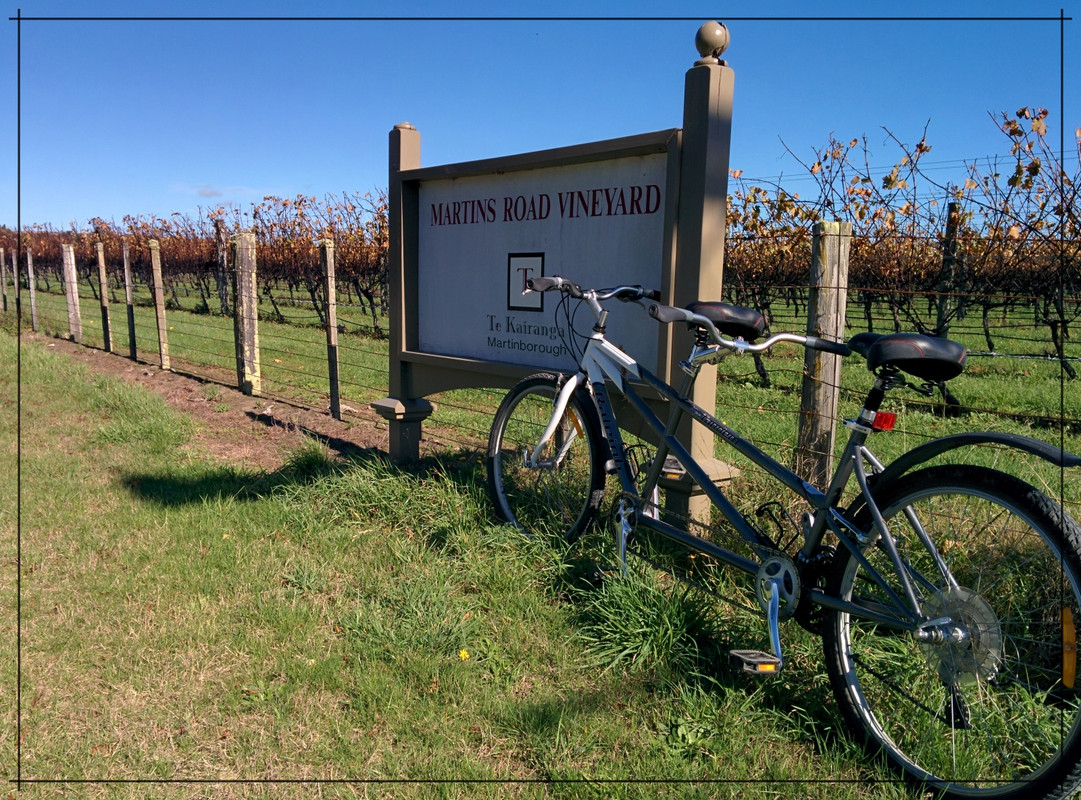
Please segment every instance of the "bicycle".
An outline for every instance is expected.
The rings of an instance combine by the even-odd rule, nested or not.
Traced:
[[[571,299],[588,305],[596,321],[571,374],[540,373],[511,388],[495,414],[487,450],[488,485],[499,516],[531,536],[551,527],[570,540],[582,535],[599,514],[609,475],[619,482],[612,510],[622,568],[638,532],[650,532],[749,576],[767,627],[771,651],[733,650],[732,655],[749,673],[774,674],[784,666],[779,622],[792,618],[821,637],[830,684],[844,720],[866,749],[912,782],[948,797],[1066,797],[1081,785],[1081,698],[1077,689],[1076,623],[1081,613],[1081,527],[1055,501],[1016,477],[987,467],[956,463],[928,465],[929,459],[962,447],[991,441],[1071,468],[1081,459],[1027,437],[994,433],[965,433],[927,442],[885,466],[865,444],[872,433],[891,429],[895,416],[879,409],[887,392],[900,387],[930,388],[962,373],[967,351],[957,342],[914,334],[858,334],[845,343],[791,333],[775,333],[757,345],[766,325],[757,310],[716,302],[698,302],[681,309],[658,303],[659,293],[634,286],[587,290],[560,276],[531,279],[529,291],[561,291],[564,314]],[[848,441],[825,490],[811,485],[688,398],[701,367],[734,354],[761,354],[782,341],[844,357],[857,351],[875,378],[857,417],[846,421]],[[755,515],[741,513],[674,434],[687,414],[809,506],[788,545],[777,541]],[[659,379],[606,339],[609,300],[637,303],[661,324],[686,323],[695,333],[680,390]],[[717,543],[688,520],[675,519],[660,506],[660,489],[665,479],[691,479],[711,501],[713,512],[736,538]],[[625,398],[631,413],[652,432],[654,444],[625,443],[609,391]],[[664,423],[642,394],[658,395],[669,410]],[[843,493],[854,477],[855,499],[841,507]]]

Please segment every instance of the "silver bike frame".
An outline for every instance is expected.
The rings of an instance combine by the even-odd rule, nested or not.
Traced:
[[[826,534],[832,531],[895,605],[890,613],[831,597],[817,587],[809,590],[812,603],[920,634],[921,604],[891,534],[871,495],[864,463],[879,472],[883,466],[863,444],[871,431],[870,420],[863,418],[849,422],[850,438],[826,492],[808,483],[686,397],[701,365],[718,362],[730,354],[757,353],[783,341],[807,345],[811,337],[778,333],[762,344],[753,345],[741,340],[724,340],[710,321],[696,315],[692,321],[710,330],[713,341],[725,343],[694,347],[688,360],[680,364],[690,379],[681,394],[605,339],[604,324],[607,313],[592,294],[585,297],[598,320],[579,361],[579,370],[564,381],[555,400],[552,416],[537,446],[526,455],[528,467],[557,467],[581,431],[574,429],[552,459],[542,462],[540,455],[557,430],[575,391],[586,385],[602,422],[602,431],[613,454],[614,470],[625,492],[641,499],[657,485],[665,457],[671,452],[705,494],[759,558],[765,558],[771,547],[711,480],[673,433],[684,412],[811,504],[816,511],[812,523],[804,531],[803,555],[812,556]],[[606,382],[611,382],[661,439],[643,493],[639,493],[622,456],[622,439],[607,393]],[[691,549],[702,552],[751,575],[756,575],[761,563],[670,524],[638,509],[636,522]],[[865,537],[834,506],[854,473],[878,531]],[[865,559],[864,551],[881,538],[901,587],[900,596]],[[629,383],[649,386],[672,404],[672,415],[666,426]],[[954,578],[917,521],[914,528],[949,582]],[[624,540],[630,509],[623,509]],[[623,558],[625,540],[619,546]],[[912,510],[905,512],[912,522]]]

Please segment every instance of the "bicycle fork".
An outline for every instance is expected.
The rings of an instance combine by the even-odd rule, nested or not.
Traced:
[[[523,453],[523,465],[528,468],[545,467],[554,467],[560,464],[573,443],[575,436],[583,433],[578,427],[583,422],[573,419],[575,430],[571,431],[556,453],[549,460],[542,460],[541,455],[544,449],[552,439],[557,429],[562,423],[571,398],[580,381],[580,374],[576,374],[568,378],[561,388],[555,400],[553,411],[548,424],[539,441],[532,452]]]

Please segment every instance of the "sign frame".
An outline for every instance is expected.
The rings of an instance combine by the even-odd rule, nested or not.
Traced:
[[[406,461],[418,457],[422,423],[434,410],[427,396],[440,390],[474,387],[509,387],[530,371],[516,364],[424,352],[418,344],[417,318],[419,201],[418,188],[422,181],[585,163],[626,154],[665,153],[663,250],[657,267],[662,302],[679,307],[695,301],[720,300],[723,279],[734,80],[734,71],[720,57],[728,43],[727,30],[714,21],[700,27],[695,43],[700,57],[685,74],[682,128],[508,157],[426,168],[421,168],[419,132],[410,123],[400,123],[390,132],[388,206],[390,237],[388,259],[389,287],[389,395],[371,405],[389,424],[389,451],[393,461]],[[692,332],[676,325],[657,327],[656,373],[670,384],[680,381],[678,359],[693,343]],[[710,431],[686,417],[675,432],[696,458],[712,458],[714,443]],[[708,411],[716,406],[716,366],[704,365],[691,391],[691,400]],[[708,513],[708,498],[689,496],[686,510],[695,518]],[[467,206],[466,212],[491,217],[490,207]]]
[[[675,294],[676,239],[682,130],[667,129],[655,132],[535,152],[454,164],[402,170],[392,175],[392,186],[397,178],[401,200],[400,240],[401,260],[402,342],[396,353],[392,342],[392,375],[400,370],[407,398],[420,398],[445,390],[479,387],[510,388],[521,378],[546,368],[509,361],[481,359],[441,354],[420,346],[419,303],[421,290],[418,277],[420,269],[418,245],[423,216],[420,200],[420,189],[426,181],[442,181],[483,176],[487,177],[660,154],[665,157],[662,241],[660,245],[661,258],[657,264],[655,285],[647,287],[661,290],[662,302],[673,302]],[[672,326],[657,325],[657,363],[645,365],[661,375],[669,375],[672,364]],[[448,309],[448,324],[453,324],[454,309]]]

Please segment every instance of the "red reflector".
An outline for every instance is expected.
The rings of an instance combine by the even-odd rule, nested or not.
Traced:
[[[896,413],[878,411],[875,415],[874,420],[871,428],[876,431],[890,431],[894,428],[897,417]]]

